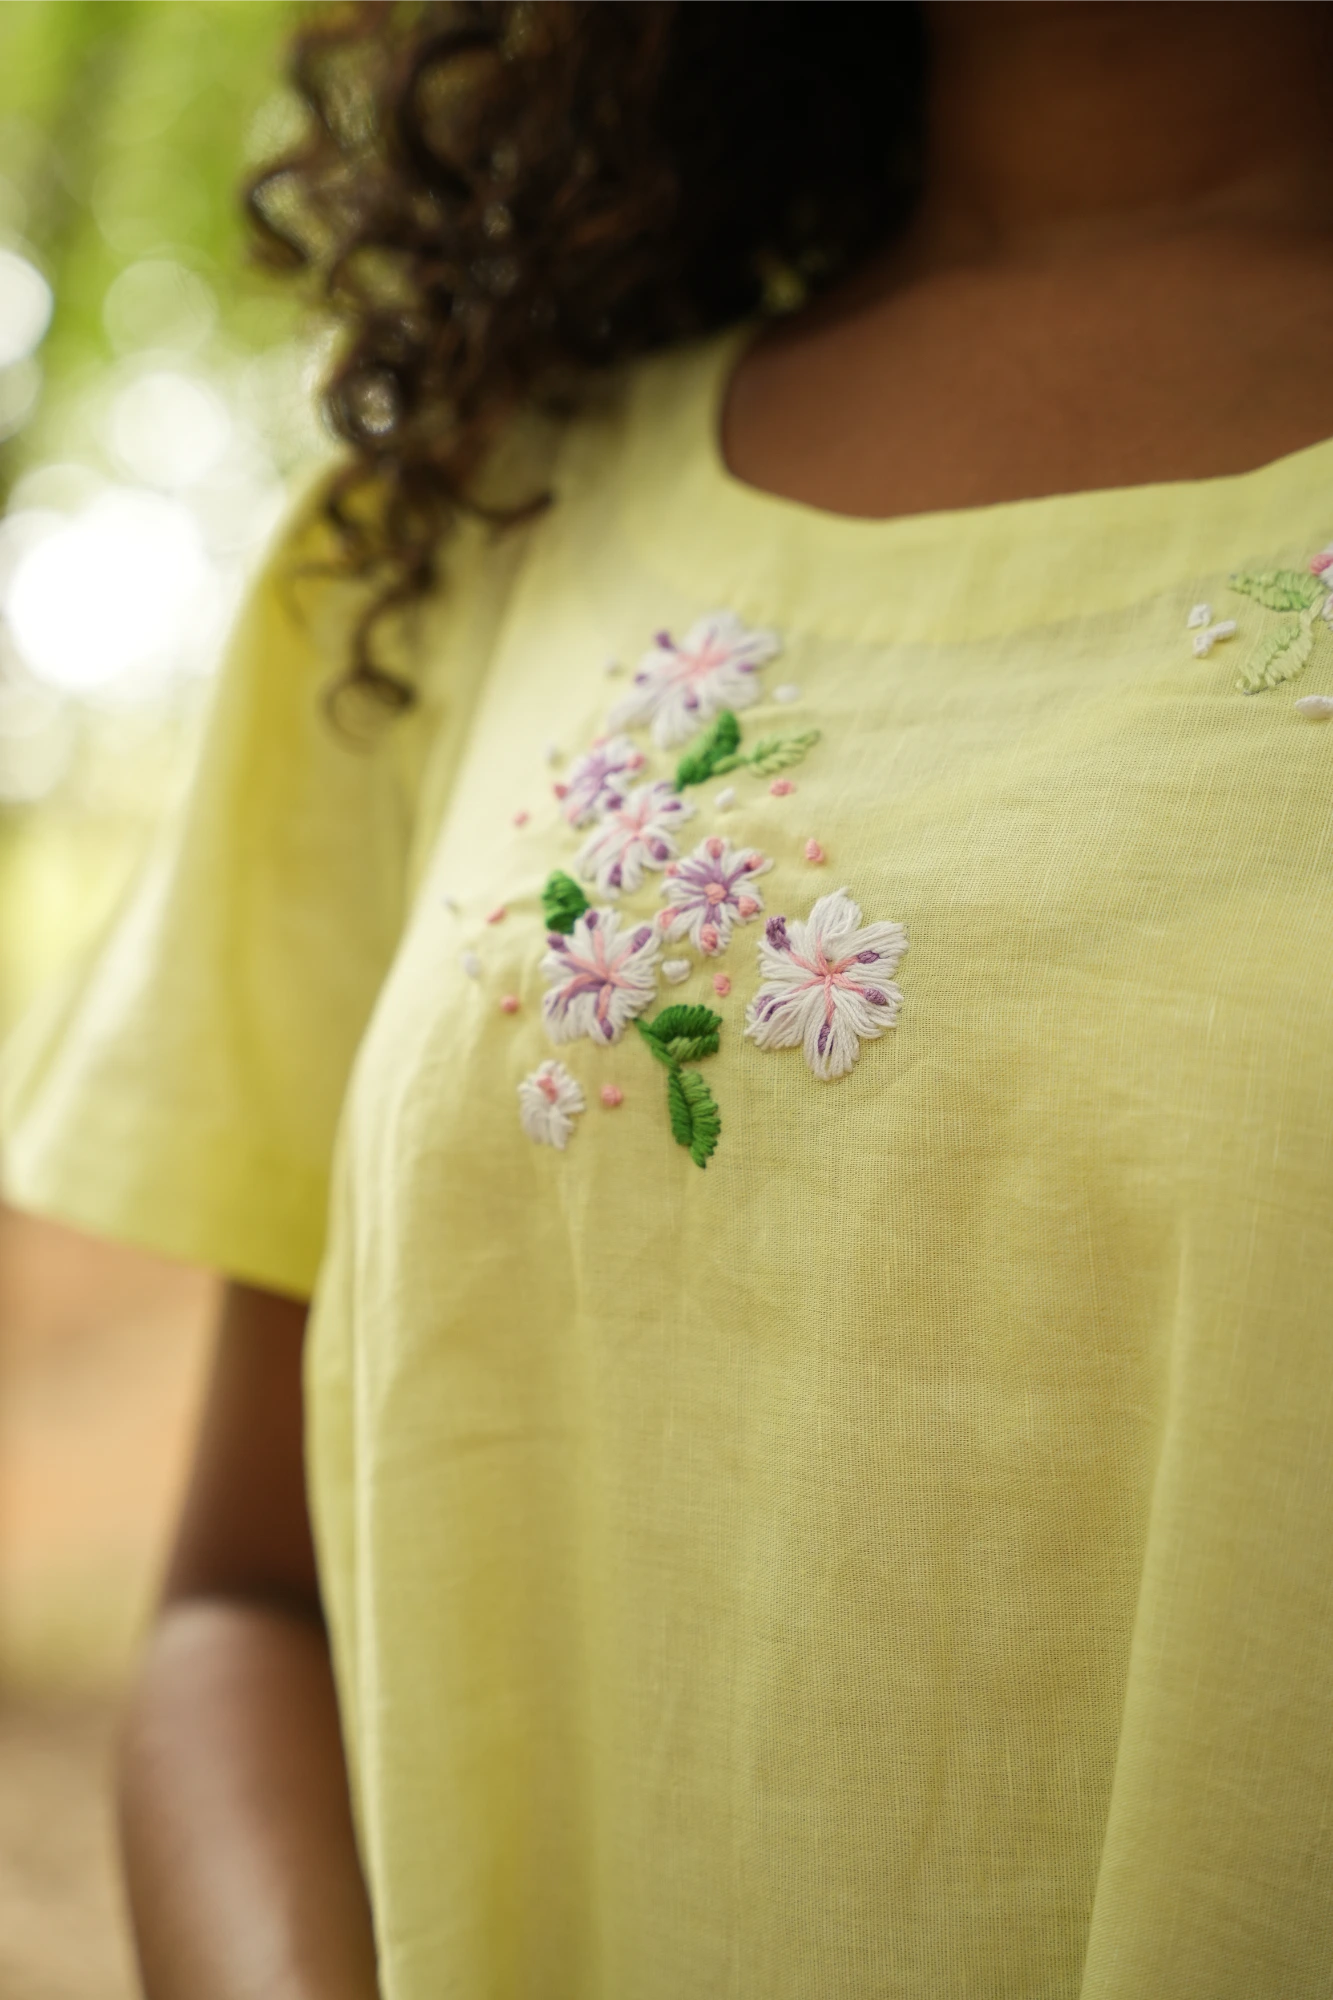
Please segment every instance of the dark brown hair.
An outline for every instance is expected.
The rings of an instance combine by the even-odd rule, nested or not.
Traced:
[[[318,10],[295,35],[289,73],[309,116],[309,137],[255,178],[248,199],[267,261],[305,274],[344,334],[324,398],[327,420],[351,452],[328,484],[326,506],[345,568],[375,584],[347,668],[347,684],[401,707],[411,690],[375,658],[378,621],[431,588],[441,545],[459,509],[477,510],[476,475],[505,420],[524,401],[570,407],[591,373],[765,310],[784,309],[831,279],[900,226],[915,190],[922,60],[918,9],[886,0],[734,0],[427,0],[367,0]]]

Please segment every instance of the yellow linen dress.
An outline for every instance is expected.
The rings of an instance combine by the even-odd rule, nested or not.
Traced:
[[[1324,542],[1333,534],[1333,444],[1238,477],[1054,498],[880,523],[834,518],[739,486],[714,444],[728,340],[649,363],[557,442],[549,512],[497,541],[469,528],[417,643],[420,707],[369,750],[348,748],[323,716],[355,593],[291,577],[281,548],[238,630],[189,804],[90,975],[21,1035],[10,1059],[7,1162],[12,1199],[284,1290],[317,1292],[307,1376],[313,1506],[386,2000],[1325,2000],[1333,1989],[1333,732]]]

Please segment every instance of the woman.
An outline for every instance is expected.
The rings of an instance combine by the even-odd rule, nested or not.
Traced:
[[[298,521],[236,635],[189,809],[88,986],[16,1056],[9,1157],[15,1199],[214,1264],[233,1280],[192,1489],[128,1725],[122,1804],[134,1916],[151,2000],[756,1996],[1233,2000],[1326,1994],[1333,1971],[1333,1605],[1326,1276],[1333,1235],[1330,844],[1333,226],[1328,10],[1284,5],[564,6],[367,11],[306,32],[299,74],[319,121],[308,149],[255,192],[270,239],[320,274],[350,336],[329,401],[350,453],[323,504]]]

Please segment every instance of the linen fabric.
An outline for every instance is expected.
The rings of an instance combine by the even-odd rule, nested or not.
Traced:
[[[1235,684],[1291,615],[1229,586],[1233,571],[1309,572],[1333,525],[1333,443],[1237,477],[1046,499],[881,523],[836,518],[740,486],[714,443],[731,338],[643,365],[557,442],[549,511],[503,537],[467,529],[415,647],[419,708],[365,749],[339,738],[322,709],[357,594],[293,570],[309,526],[281,546],[237,633],[188,807],[88,979],[23,1037],[11,1061],[8,1168],[12,1199],[317,1300],[307,1363],[312,1500],[386,2000],[888,2000],[1312,2000],[1333,1990],[1333,731],[1294,706],[1333,689],[1333,635],[1310,602],[1302,678],[1247,696]],[[678,793],[693,808],[633,888],[581,889],[650,965],[654,1010],[690,1003],[721,1016],[719,1049],[683,1059],[715,1099],[722,1129],[703,1170],[671,1132],[668,1070],[636,1029],[551,1043],[542,1000],[560,977],[540,903],[550,873],[581,873],[568,786],[593,739],[624,733],[643,758],[631,782],[673,787],[682,748],[609,713],[655,688],[632,677],[718,609],[782,645],[740,685],[740,749],[820,733],[775,770],[744,761]],[[744,1032],[760,961],[839,888],[870,924],[906,925],[900,1012],[838,1080]],[[660,937],[670,873],[711,839],[770,859],[722,951]],[[566,1068],[564,1125],[537,1107],[530,1138],[517,1092],[549,1060]],[[1197,603],[1238,628],[1196,657]],[[701,728],[711,722],[708,667],[692,683]],[[816,1002],[851,1018],[836,980]]]

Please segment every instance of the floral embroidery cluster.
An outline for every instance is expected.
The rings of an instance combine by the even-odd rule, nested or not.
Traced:
[[[555,870],[541,893],[547,930],[542,1017],[549,1038],[559,1046],[585,1037],[602,1047],[618,1042],[632,1023],[650,1055],[666,1070],[668,1119],[674,1139],[704,1168],[719,1142],[722,1120],[710,1086],[696,1064],[718,1051],[723,1018],[707,1006],[671,1004],[652,1014],[660,976],[671,984],[690,976],[691,960],[663,955],[664,947],[686,943],[706,962],[726,953],[738,928],[756,921],[765,909],[759,879],[774,867],[771,856],[712,832],[682,855],[684,831],[699,809],[688,793],[718,777],[749,769],[781,797],[795,788],[775,775],[799,763],[819,740],[818,730],[767,736],[745,745],[738,714],[762,699],[761,669],[782,650],[776,633],[748,628],[731,612],[715,611],[698,620],[679,643],[661,632],[640,662],[631,690],[611,711],[607,730],[554,787],[565,822],[583,836],[570,871]],[[758,948],[762,983],[748,1012],[745,1033],[761,1049],[802,1048],[813,1074],[828,1082],[847,1073],[865,1042],[896,1022],[901,996],[889,978],[906,948],[906,933],[898,923],[863,923],[860,908],[841,890],[818,899],[807,921],[770,917]],[[582,1088],[562,1062],[550,1058],[522,1080],[518,1090],[521,1126],[533,1141],[564,1149],[586,1104]],[[656,873],[663,906],[654,920],[633,919],[614,905]],[[688,744],[669,779],[649,772],[649,755],[627,731],[644,727],[659,752]],[[599,1094],[607,1109],[620,1106],[624,1092],[608,1083]],[[824,848],[812,839],[804,847],[807,862],[823,863]],[[718,997],[729,995],[732,980],[719,971],[711,982]],[[719,812],[735,803],[729,786],[712,799]],[[800,690],[786,684],[774,698],[793,702]]]

